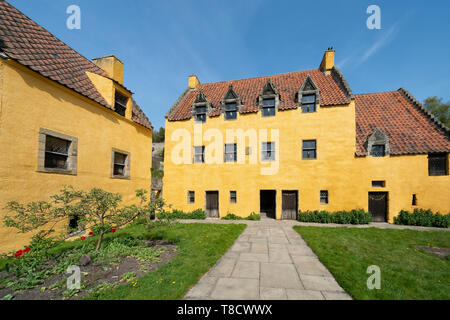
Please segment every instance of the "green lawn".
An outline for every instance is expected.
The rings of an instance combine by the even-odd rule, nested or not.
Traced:
[[[88,298],[93,299],[123,300],[128,299],[139,300],[143,299],[158,300],[173,300],[183,298],[188,289],[197,283],[201,276],[209,270],[226,252],[246,227],[245,225],[193,224],[183,224],[179,223],[168,227],[157,227],[150,231],[139,225],[132,226],[118,232],[132,235],[140,238],[151,239],[162,239],[172,241],[178,246],[179,254],[169,263],[159,267],[156,271],[139,278],[136,286],[129,284],[123,285],[113,289],[102,290],[99,294]]]
[[[303,238],[317,255],[321,261],[335,277],[341,286],[355,299],[424,299],[428,300],[443,299],[450,299],[450,261],[436,257],[428,253],[415,249],[414,245],[443,247],[450,248],[450,232],[440,231],[429,232],[410,230],[340,228],[306,227],[295,226],[294,228]],[[366,283],[370,274],[365,273],[370,265],[378,265],[381,270],[381,290],[368,290]]]

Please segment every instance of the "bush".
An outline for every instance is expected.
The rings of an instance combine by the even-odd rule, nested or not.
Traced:
[[[394,217],[394,223],[398,225],[423,226],[427,227],[431,227],[448,228],[450,225],[450,214],[444,215],[438,213],[434,213],[430,210],[419,209],[415,209],[412,213],[402,210],[397,217]]]
[[[326,224],[330,223],[341,224],[352,224],[356,225],[361,224],[369,224],[371,221],[371,215],[363,210],[359,208],[358,210],[346,211],[340,211],[331,213],[326,211],[304,211],[306,212],[299,211],[298,221],[303,222],[323,223]]]
[[[261,218],[260,214],[257,214],[253,212],[248,217],[244,218],[236,215],[232,213],[229,213],[225,216],[220,219],[224,220],[248,220],[257,221],[261,220]]]
[[[184,212],[176,209],[171,212],[162,212],[157,215],[158,219],[177,220],[188,220],[192,219],[197,220],[202,220],[206,219],[206,213],[201,209],[197,209],[189,213]]]

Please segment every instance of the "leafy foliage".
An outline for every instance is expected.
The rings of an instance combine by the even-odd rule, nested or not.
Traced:
[[[225,216],[220,219],[224,220],[250,220],[257,221],[261,220],[261,218],[260,214],[257,214],[253,212],[247,217],[241,217],[236,215],[232,213],[229,213]]]
[[[444,124],[449,128],[450,126],[450,102],[444,103],[443,104],[442,98],[439,98],[435,96],[431,97],[429,97],[425,100],[424,105],[424,107],[429,111]]]
[[[359,208],[358,210],[346,211],[340,211],[331,213],[326,211],[304,211],[306,212],[299,211],[298,217],[298,221],[303,222],[324,223],[347,224],[352,224],[356,225],[363,224],[369,224],[371,221],[371,215],[363,210]]]
[[[182,220],[202,220],[206,219],[206,213],[201,209],[197,209],[191,212],[187,213],[180,210],[175,209],[171,212],[161,212],[157,215],[158,219]]]
[[[394,223],[398,225],[405,225],[420,226],[431,227],[448,228],[450,225],[450,213],[446,215],[443,215],[439,213],[434,213],[430,210],[416,209],[412,213],[402,210],[397,217],[394,217]]]
[[[161,143],[165,141],[165,128],[161,127],[158,131],[154,131],[153,134],[153,143]]]

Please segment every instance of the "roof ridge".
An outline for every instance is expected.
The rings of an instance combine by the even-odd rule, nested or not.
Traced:
[[[450,136],[450,129],[446,126],[437,118],[430,112],[419,102],[405,89],[400,87],[397,91],[401,93],[417,108],[428,117],[435,126],[439,129],[443,131],[449,138]]]
[[[350,99],[354,99],[355,97],[346,79],[341,71],[335,66],[333,66],[332,71],[332,77],[333,75],[337,77],[340,83],[343,87],[343,88],[346,92],[348,98]]]
[[[309,72],[312,71],[321,71],[318,69],[310,69],[308,70],[301,70],[288,72],[270,75],[259,76],[255,77],[244,78],[236,79],[221,81],[209,82],[205,83],[201,83],[200,86],[203,85],[217,84],[224,83],[240,81],[247,80],[263,79],[265,78],[274,77],[292,74],[299,73]]]

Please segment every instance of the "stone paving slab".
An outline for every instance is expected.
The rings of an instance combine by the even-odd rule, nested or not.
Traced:
[[[298,233],[292,229],[292,225],[283,221],[263,220],[258,222],[245,222],[248,226],[225,255],[200,280],[186,295],[184,299],[207,300],[323,300],[347,300],[352,298],[338,285],[334,278]],[[222,220],[211,220],[210,222],[222,223]]]

